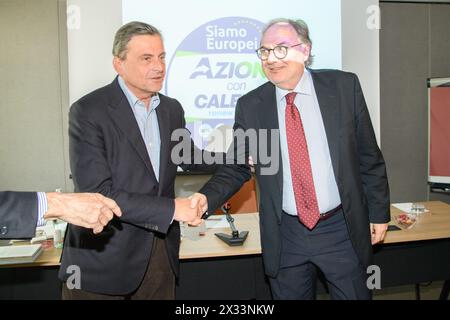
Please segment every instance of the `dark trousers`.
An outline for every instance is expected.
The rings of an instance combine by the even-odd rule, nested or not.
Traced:
[[[366,270],[360,263],[350,241],[344,216],[342,210],[326,220],[320,221],[311,231],[299,221],[298,217],[282,213],[281,231],[282,237],[280,269],[278,275],[274,278],[269,278],[272,292],[274,299],[315,299],[316,266],[324,273],[330,293],[332,299],[371,299],[371,293],[366,284],[367,278]]]
[[[145,300],[156,299],[160,300],[167,299],[175,299],[175,277],[170,265],[168,258],[164,240],[155,236],[151,255],[146,272],[142,281],[137,289],[130,294],[117,296],[100,294],[76,289],[68,289],[66,283],[63,283],[62,290],[62,299],[65,300]]]

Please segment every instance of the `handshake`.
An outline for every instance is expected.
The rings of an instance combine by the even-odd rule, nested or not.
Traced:
[[[205,195],[200,193],[195,193],[188,198],[175,198],[175,207],[174,220],[181,222],[188,222],[190,225],[197,226],[202,223],[203,220],[201,218],[208,208],[207,199]]]

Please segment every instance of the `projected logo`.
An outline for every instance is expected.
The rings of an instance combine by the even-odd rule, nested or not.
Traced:
[[[263,23],[253,19],[241,17],[226,17],[211,21],[202,25],[188,35],[179,45],[168,66],[165,88],[165,93],[179,100],[183,106],[188,129],[191,131],[194,141],[198,146],[205,147],[208,142],[208,138],[214,129],[226,125],[231,126],[233,122],[236,103],[239,97],[263,83],[265,79],[260,62],[256,55],[255,51],[259,46]]]

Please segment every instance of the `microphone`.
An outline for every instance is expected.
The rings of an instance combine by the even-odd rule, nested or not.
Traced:
[[[235,226],[234,223],[234,219],[229,212],[231,208],[231,204],[227,202],[221,208],[222,212],[224,213],[232,231],[232,234],[230,235],[222,233],[215,233],[216,236],[230,246],[238,246],[243,245],[247,237],[249,232],[247,231],[243,231],[239,232]]]

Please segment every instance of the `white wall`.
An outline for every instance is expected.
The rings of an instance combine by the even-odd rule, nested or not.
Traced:
[[[121,0],[67,0],[68,10],[68,40],[70,104],[91,91],[107,84],[111,82],[115,76],[115,72],[112,67],[112,44],[116,30],[122,25],[122,4]]]
[[[380,146],[380,90],[379,45],[379,29],[373,28],[376,17],[376,13],[373,9],[379,8],[379,0],[342,0],[342,62],[343,70],[350,71],[356,73],[359,77],[371,117],[378,143]]]

